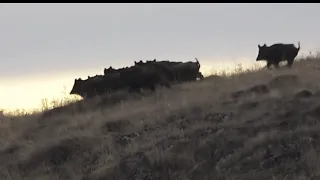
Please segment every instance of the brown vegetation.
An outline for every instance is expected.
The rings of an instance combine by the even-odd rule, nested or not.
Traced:
[[[120,179],[193,179],[197,180],[212,179],[253,179],[320,179],[319,159],[320,137],[320,84],[318,80],[320,72],[320,57],[308,57],[294,64],[292,68],[281,68],[277,70],[262,70],[239,72],[235,75],[220,77],[209,77],[201,81],[177,85],[171,89],[157,89],[155,93],[131,96],[124,92],[72,103],[68,105],[39,113],[23,116],[0,116],[0,179],[28,180],[41,179],[81,179],[85,180]]]

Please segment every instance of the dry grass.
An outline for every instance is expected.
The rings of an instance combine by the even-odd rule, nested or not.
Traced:
[[[277,71],[259,70],[246,70],[238,69],[236,73],[221,77],[209,77],[200,82],[182,84],[170,89],[158,89],[157,93],[131,96],[123,92],[86,101],[74,102],[54,109],[22,116],[0,116],[0,179],[18,180],[74,179],[92,180],[113,179],[194,179],[198,180],[211,179],[249,179],[320,179],[319,149],[320,145],[320,83],[318,79],[320,72],[320,59],[318,55],[304,58],[291,69],[284,68]]]

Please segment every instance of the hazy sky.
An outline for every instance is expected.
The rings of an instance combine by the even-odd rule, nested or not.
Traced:
[[[265,43],[269,45],[279,42],[288,43],[294,43],[301,42],[301,52],[316,51],[320,45],[320,25],[318,21],[320,4],[270,4],[158,4],[154,3],[146,4],[113,4],[109,3],[101,4],[66,4],[51,3],[39,4],[20,4],[16,3],[8,4],[0,3],[0,10],[0,108],[12,108],[35,107],[39,105],[41,98],[61,95],[62,88],[66,85],[68,94],[73,84],[74,78],[103,73],[103,67],[112,66],[116,67],[132,65],[134,60],[149,59],[184,61],[194,61],[195,56],[199,59],[204,71],[214,67],[223,67],[227,65],[242,62],[247,64],[254,63],[258,49],[257,45]]]

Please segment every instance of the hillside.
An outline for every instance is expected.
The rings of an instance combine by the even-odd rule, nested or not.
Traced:
[[[159,179],[192,180],[219,179],[223,180],[240,179],[250,180],[261,179],[320,179],[319,161],[320,133],[319,119],[320,115],[320,58],[310,57],[294,63],[292,69],[282,68],[278,70],[261,70],[241,73],[228,77],[209,77],[201,81],[179,85],[169,89],[161,89],[152,94],[130,96],[123,92],[76,103],[39,114],[15,117],[0,117],[0,179],[18,180],[75,179],[89,180],[116,179]]]

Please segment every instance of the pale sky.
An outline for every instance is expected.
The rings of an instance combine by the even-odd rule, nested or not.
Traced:
[[[320,46],[320,25],[317,21],[320,16],[320,4],[315,3],[283,4],[250,4],[246,3],[240,4],[190,4],[159,4],[155,3],[117,4],[105,3],[83,4],[51,3],[39,4],[20,4],[16,3],[8,4],[0,3],[0,10],[0,108],[33,108],[39,106],[41,98],[50,98],[60,96],[64,85],[70,93],[75,78],[103,73],[103,68],[111,66],[117,67],[133,65],[133,61],[151,59],[179,61],[193,61],[196,56],[200,61],[202,71],[207,72],[213,68],[220,68],[233,65],[237,63],[243,63],[247,66],[255,62],[258,50],[257,44],[294,43],[297,47],[297,42],[301,41],[301,53],[317,50]]]

